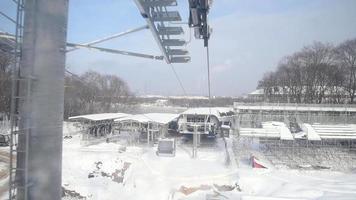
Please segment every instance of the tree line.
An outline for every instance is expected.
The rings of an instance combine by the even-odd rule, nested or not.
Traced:
[[[9,53],[0,49],[0,111],[1,117],[2,119],[3,115],[7,115],[7,117],[9,117],[11,101],[11,70],[12,58],[12,54]]]
[[[270,102],[310,103],[330,103],[337,104],[348,103],[352,104],[356,103],[356,39],[352,39],[343,42],[337,46],[327,43],[315,42],[311,45],[305,47],[291,55],[284,57],[279,63],[276,70],[271,72],[265,73],[263,77],[258,84],[258,89],[263,89],[264,96],[264,100]]]
[[[130,106],[133,96],[126,82],[116,75],[108,75],[93,71],[87,71],[81,75],[77,75],[70,73],[66,74],[65,79],[64,117],[67,118],[74,115],[94,113],[105,112],[110,112],[127,111],[132,108]],[[13,55],[9,52],[0,49],[0,118],[6,117],[8,118],[10,114],[11,100],[11,87],[12,83],[11,76],[11,72],[13,64]]]
[[[66,76],[65,81],[64,115],[65,118],[76,115],[85,114],[109,112],[127,111],[132,107],[129,105],[134,103],[132,100],[134,97],[129,88],[126,82],[116,75],[108,75],[93,71],[88,71],[79,76],[72,74]]]

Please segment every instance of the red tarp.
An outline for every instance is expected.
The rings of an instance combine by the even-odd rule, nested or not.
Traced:
[[[251,156],[251,161],[253,169],[254,168],[268,168],[264,166],[255,156]]]

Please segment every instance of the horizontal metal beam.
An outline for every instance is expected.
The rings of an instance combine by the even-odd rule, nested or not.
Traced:
[[[184,33],[184,31],[182,27],[168,27],[158,26],[158,34],[163,35],[180,35]]]
[[[15,24],[17,24],[16,20],[13,19],[4,13],[0,11],[0,15],[1,15],[10,21]]]
[[[123,55],[139,57],[144,58],[159,60],[163,60],[163,56],[157,56],[145,54],[132,52],[125,51],[113,49],[99,47],[88,45],[79,44],[71,43],[67,43],[67,47],[80,48],[84,48],[93,49],[101,51],[115,54],[119,54]]]
[[[185,63],[190,62],[191,58],[192,57],[187,56],[183,56],[181,57],[171,57],[170,59],[172,63]]]
[[[163,39],[162,42],[163,46],[182,46],[186,44],[187,43],[183,40],[179,39]]]
[[[147,1],[143,2],[146,7],[158,7],[173,6],[177,6],[177,1],[175,0],[161,0],[159,1]]]
[[[187,55],[188,53],[188,51],[187,50],[179,49],[168,49],[167,51],[169,55]]]
[[[152,13],[152,19],[155,21],[180,21],[182,20],[180,15],[178,11],[174,11],[158,12],[157,11]]]

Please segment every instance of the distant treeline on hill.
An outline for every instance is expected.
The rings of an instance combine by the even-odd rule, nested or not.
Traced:
[[[211,106],[218,107],[227,107],[232,106],[234,102],[251,102],[246,99],[241,97],[212,97],[210,101],[209,101],[208,97],[196,97],[192,96],[182,97],[176,96],[178,97],[162,97],[164,96],[157,97],[153,96],[151,97],[147,97],[137,96],[134,101],[138,104],[153,104],[165,106],[191,107],[207,107]]]
[[[344,103],[356,103],[356,39],[344,41],[344,42],[336,46],[326,43],[316,42],[309,46],[304,47],[299,51],[282,59],[278,65],[276,70],[265,74],[258,84],[258,89],[262,90],[259,97],[261,101],[276,102],[305,103],[333,103],[337,104]]]

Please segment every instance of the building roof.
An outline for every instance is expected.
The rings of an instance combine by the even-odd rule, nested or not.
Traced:
[[[96,114],[82,115],[69,117],[69,120],[84,120],[95,121],[112,120],[125,117],[130,116],[130,114],[122,113],[99,113],[101,114]]]
[[[115,121],[119,122],[128,121],[134,121],[142,123],[146,123],[150,122],[162,124],[167,124],[172,121],[179,117],[179,114],[161,113],[145,113],[147,114],[142,114],[132,115],[117,119]]]
[[[191,108],[187,110],[180,114],[185,115],[213,115],[219,118],[224,117],[224,113],[232,112],[233,110],[233,108],[227,107],[202,107],[198,108]]]
[[[249,95],[264,95],[264,89],[257,89],[253,91],[248,94]]]
[[[12,52],[15,46],[15,40],[14,36],[13,36],[10,34],[0,31],[0,51],[7,52],[9,53]]]
[[[248,110],[269,111],[300,111],[307,112],[311,111],[326,112],[356,112],[356,106],[352,105],[336,104],[329,105],[325,104],[295,104],[281,103],[283,104],[277,103],[274,104],[272,103],[252,104],[235,102],[234,105],[234,109],[237,110]]]

